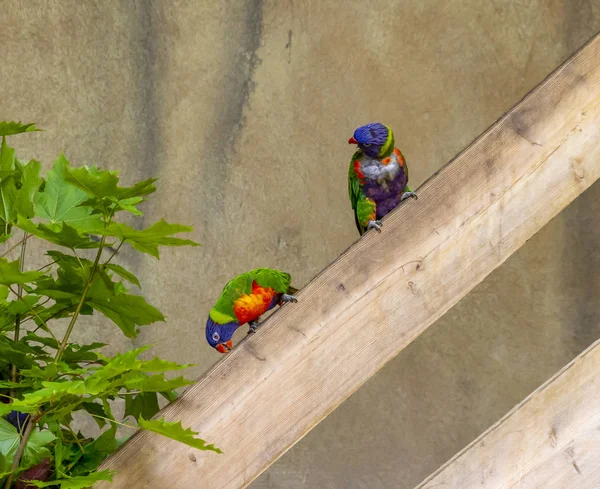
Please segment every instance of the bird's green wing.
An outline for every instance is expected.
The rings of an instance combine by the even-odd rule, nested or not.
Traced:
[[[361,194],[360,187],[360,183],[357,175],[354,168],[354,162],[359,159],[362,153],[361,151],[357,151],[353,156],[350,163],[349,167],[348,178],[348,188],[349,196],[353,210],[356,211],[356,206]]]
[[[244,294],[249,294],[252,290],[252,278],[249,273],[244,273],[236,277],[227,283],[215,305],[210,312],[210,316],[212,320],[219,324],[224,324],[237,320],[233,309],[234,301]]]
[[[362,236],[366,230],[369,220],[374,219],[376,209],[376,205],[374,201],[366,197],[362,191],[362,186],[360,182],[359,177],[355,168],[355,161],[359,160],[362,155],[362,151],[357,151],[353,156],[349,166],[348,181],[348,190],[351,203],[354,213],[355,221],[358,231]]]
[[[252,293],[252,282],[255,281],[259,286],[272,288],[277,292],[282,293],[286,293],[290,284],[291,278],[289,274],[277,270],[265,268],[259,268],[237,276],[226,284],[218,300],[213,308],[210,312],[210,316],[212,320],[219,324],[223,324],[237,320],[234,310],[234,303],[241,295]]]
[[[263,287],[268,287],[273,289],[279,293],[287,293],[291,280],[291,276],[287,273],[278,270],[266,268],[260,268],[249,272],[253,280],[259,285]]]

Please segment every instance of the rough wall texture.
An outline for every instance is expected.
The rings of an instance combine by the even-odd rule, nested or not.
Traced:
[[[0,80],[2,103],[0,119],[35,121],[47,131],[13,140],[22,155],[42,159],[48,166],[61,150],[75,163],[97,163],[122,170],[123,180],[160,176],[158,196],[146,209],[145,224],[160,218],[194,225],[193,237],[204,247],[166,251],[160,261],[123,251],[119,259],[143,277],[143,294],[169,317],[168,323],[147,327],[136,341],[156,343],[155,351],[164,357],[197,364],[198,375],[219,358],[203,340],[203,320],[225,281],[235,274],[261,265],[287,269],[302,286],[357,238],[346,194],[347,165],[353,150],[345,143],[356,126],[375,119],[391,125],[411,167],[411,181],[416,186],[465,146],[600,29],[600,2],[583,0],[517,1],[434,0],[298,1],[247,0],[206,2],[180,0],[168,2],[127,0],[39,2],[3,0],[0,15]],[[297,488],[411,488],[505,413],[600,334],[600,187],[594,186],[251,485],[254,489]],[[99,339],[111,330],[114,350],[130,346],[108,323],[97,319],[82,325],[79,335]]]

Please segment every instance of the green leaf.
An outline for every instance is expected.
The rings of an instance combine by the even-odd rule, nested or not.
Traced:
[[[18,367],[31,367],[33,364],[33,360],[27,354],[17,350],[13,348],[14,344],[10,345],[5,343],[0,343],[0,365],[8,365],[10,362]],[[0,403],[0,411],[2,408],[5,404]]]
[[[56,439],[55,435],[47,430],[40,431],[36,428],[31,434],[24,451],[22,459],[21,468],[29,467],[38,463],[44,458],[48,457],[51,454],[45,446]],[[17,429],[11,423],[0,417],[0,454],[4,456],[4,460],[12,460],[16,452],[21,441],[21,437]]]
[[[125,411],[124,418],[131,416],[136,420],[141,416],[147,419],[152,418],[160,409],[156,392],[143,392],[135,396],[129,395],[125,396]]]
[[[103,366],[99,368],[85,380],[86,392],[93,394],[98,394],[107,388],[111,383],[112,379],[119,377],[122,374],[134,370],[138,370],[142,362],[136,357],[150,347],[147,346],[116,355]]]
[[[199,244],[187,239],[175,238],[170,236],[177,233],[194,231],[191,227],[178,224],[169,224],[163,219],[144,230],[140,231],[121,223],[113,223],[106,228],[94,231],[98,234],[102,234],[116,237],[123,241],[130,243],[133,248],[141,252],[149,254],[159,259],[158,246],[199,246]]]
[[[66,179],[71,183],[88,194],[100,198],[110,197],[121,200],[144,196],[154,192],[156,189],[153,183],[158,179],[152,178],[137,183],[132,187],[120,187],[117,185],[119,181],[118,172],[114,171],[102,170],[95,166],[89,167],[85,166],[80,168],[67,168],[66,175]]]
[[[125,380],[124,385],[128,390],[138,390],[148,392],[161,392],[170,390],[189,385],[194,381],[190,381],[181,376],[173,379],[165,379],[163,374],[156,374],[158,375],[149,376],[145,375]]]
[[[34,198],[34,207],[36,215],[49,220],[53,224],[65,223],[80,231],[92,231],[103,226],[100,216],[92,213],[92,208],[80,206],[88,197],[86,193],[73,185],[66,180],[66,171],[71,167],[63,154],[56,160],[52,170],[47,173],[45,186],[43,192],[38,192]]]
[[[156,357],[150,360],[143,361],[141,368],[144,372],[164,372],[176,370],[180,370],[188,368],[194,366],[193,364],[180,364],[166,360]]]
[[[132,273],[121,266],[116,264],[108,264],[103,267],[110,270],[129,282],[141,288],[140,282],[137,277]]]
[[[22,341],[28,344],[31,342],[36,342],[54,349],[58,349],[58,343],[56,339],[49,337],[44,337],[33,333],[29,333],[21,339]],[[55,363],[50,364],[46,367],[49,368],[52,366],[57,367]]]
[[[60,437],[57,437],[54,449],[54,466],[58,477],[65,475],[62,470],[63,468],[63,461],[66,454],[65,448]],[[56,430],[60,432],[60,428],[59,428],[57,423],[52,423],[56,426]]]
[[[65,302],[78,303],[83,292],[85,285],[93,267],[92,262],[84,258],[80,259],[74,256],[65,254],[55,251],[48,251],[47,253],[57,264],[57,281],[50,277],[43,280],[38,281],[38,287],[35,294],[41,295],[45,295],[58,301]]]
[[[34,196],[40,187],[43,181],[40,176],[41,166],[40,162],[33,160],[26,164],[27,165],[20,166],[21,176],[21,186],[17,192],[14,205],[15,213],[30,218],[34,216],[34,209],[33,200]]]
[[[0,148],[0,226],[2,226],[4,236],[10,232],[10,226],[15,218],[14,206],[18,191],[15,179],[15,153],[14,149],[8,146],[3,136]]]
[[[23,455],[21,467],[29,467],[37,464],[45,458],[51,457],[51,453],[46,446],[47,445],[55,440],[56,436],[49,430],[40,430],[36,429],[32,432],[28,441]]]
[[[86,391],[83,380],[70,380],[72,381],[54,382],[42,382],[43,387],[35,391],[25,394],[22,399],[14,400],[11,405],[15,409],[22,412],[33,412],[45,403],[50,402],[56,403],[64,398],[72,396],[82,396]]]
[[[13,455],[16,451],[20,442],[20,436],[16,428],[10,423],[4,419],[0,417],[0,454],[1,454],[8,458],[10,456],[11,460]]]
[[[25,367],[31,367],[34,363],[31,357],[37,352],[23,343],[15,342],[4,336],[0,335],[0,365],[11,363],[20,368]],[[2,408],[3,404],[0,404],[0,408]]]
[[[119,449],[125,442],[131,438],[132,434],[127,434],[119,438],[117,438],[117,449]]]
[[[64,290],[70,290],[75,292],[80,296],[93,267],[93,263],[87,259],[65,254],[53,250],[46,253],[57,263],[58,269],[57,273],[58,277],[57,284]]]
[[[5,285],[32,283],[45,275],[37,271],[21,272],[19,260],[17,260],[10,262],[4,258],[0,258],[0,284]]]
[[[85,402],[81,404],[81,405],[84,410],[91,414],[95,422],[98,424],[99,428],[103,428],[106,423],[106,420],[101,418],[107,418],[108,416],[104,410],[102,405],[98,403],[94,402]],[[100,415],[102,417],[96,417]]]
[[[8,121],[0,121],[0,136],[5,136],[14,135],[27,132],[42,131],[42,129],[36,128],[35,123],[25,124],[20,123],[22,122]]]
[[[11,473],[10,467],[11,463],[4,455],[0,453],[0,480],[1,482],[3,478]]]
[[[26,481],[30,485],[41,488],[57,486],[61,489],[84,489],[92,487],[96,483],[100,481],[111,481],[115,473],[114,471],[106,470],[94,472],[88,475],[57,479],[52,481],[42,482],[34,480]]]
[[[11,389],[19,389],[28,388],[32,386],[33,384],[32,382],[26,379],[21,379],[21,381],[19,382],[4,381],[0,381],[0,388]]]
[[[208,445],[204,440],[195,437],[198,433],[193,431],[189,428],[185,429],[182,427],[181,422],[173,422],[165,421],[164,418],[156,420],[145,420],[142,416],[138,420],[138,425],[143,429],[157,433],[185,444],[191,447],[203,450],[210,450],[219,453],[223,452],[212,444]]]
[[[31,217],[33,216],[33,197],[43,182],[40,176],[41,164],[33,160],[26,164],[14,158],[14,150],[7,145],[4,138],[0,152],[0,225],[2,225],[2,241],[6,240],[11,226],[16,220],[18,213]]]
[[[15,167],[15,150],[6,143],[6,140],[3,136],[2,143],[0,147],[0,178],[4,179],[8,176],[14,175]]]
[[[59,376],[80,376],[86,374],[87,370],[80,368],[73,368],[63,362],[57,362],[59,363],[52,362],[42,368],[37,366],[35,366],[29,369],[23,369],[21,372],[22,376],[37,379],[51,380]],[[56,349],[53,344],[52,348]],[[53,342],[55,340],[49,339]]]
[[[36,225],[30,220],[20,215],[18,215],[17,226],[21,229],[40,238],[63,247],[74,249],[90,249],[99,247],[99,243],[92,241],[89,237],[83,236],[79,233],[77,229],[71,226],[66,222],[59,224],[54,224],[50,226],[43,224]]]
[[[16,315],[24,315],[33,309],[39,299],[38,295],[28,294],[21,298],[21,300],[16,299],[8,303],[8,310],[12,313]]]
[[[118,204],[115,208],[115,212],[122,210],[129,212],[135,215],[143,215],[143,213],[135,206],[148,200],[140,197],[133,197],[131,198],[119,200]]]
[[[91,344],[80,346],[72,342],[65,350],[63,354],[63,359],[65,363],[69,364],[69,365],[87,361],[98,362],[99,361],[99,354],[93,351],[103,347],[107,344],[95,342]]]
[[[159,393],[170,403],[175,401],[179,396],[177,392],[175,391],[165,391]]]
[[[85,451],[77,465],[76,474],[96,470],[106,457],[114,452],[117,448],[116,431],[117,424],[112,422],[112,426],[109,429],[104,431],[96,440],[89,444],[85,445],[84,449]]]
[[[165,321],[164,317],[160,311],[147,303],[143,297],[135,295],[123,293],[119,288],[121,284],[112,282],[106,274],[99,273],[92,284],[89,290],[86,301],[91,307],[100,312],[113,321],[123,332],[128,338],[134,338],[138,332],[137,326],[148,325],[158,321]]]

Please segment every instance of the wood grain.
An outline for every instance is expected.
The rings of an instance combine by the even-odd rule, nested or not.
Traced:
[[[600,341],[598,341],[527,398],[487,431],[415,489],[443,488],[448,489],[596,489],[600,487],[600,375]]]
[[[181,398],[160,413],[170,420],[179,420],[224,450],[224,455],[198,451],[151,433],[139,433],[103,465],[120,471],[111,485],[100,483],[96,487],[125,488],[177,488],[237,489],[247,485],[467,293],[600,176],[600,38],[595,38],[418,190],[420,200],[407,202],[385,219],[383,233],[368,232],[298,294],[299,304],[288,304],[266,321],[257,334],[248,338],[198,380]],[[195,454],[196,462],[190,460],[189,453]]]

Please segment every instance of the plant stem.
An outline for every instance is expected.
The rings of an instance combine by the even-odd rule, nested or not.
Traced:
[[[28,236],[25,231],[22,241],[20,259],[20,271],[22,272],[24,269],[24,263],[25,257],[26,247]],[[15,326],[14,341],[15,343],[19,341],[21,319],[21,315],[17,313],[15,321]],[[12,382],[17,382],[18,378],[17,366],[13,364],[11,368],[11,378]],[[17,296],[19,300],[22,300],[23,287],[19,283],[17,291]],[[14,397],[14,393],[11,389],[11,396]]]
[[[20,271],[23,272],[24,268],[24,263],[25,257],[26,247],[28,236],[25,231],[22,242],[20,258]],[[15,330],[14,341],[18,343],[20,331],[20,315],[17,315],[16,318]],[[22,298],[23,289],[22,284],[18,284],[17,297],[20,301]],[[16,368],[17,367],[13,366],[14,370],[13,374],[16,375]]]
[[[61,260],[56,260],[52,262],[37,269],[37,271],[40,271],[56,263]]]
[[[113,252],[111,256],[109,258],[103,265],[104,266],[108,265],[112,259],[114,257],[121,247],[123,245],[124,241],[121,241],[117,248],[113,250]]]
[[[21,438],[21,441],[12,463],[10,473],[6,482],[4,489],[10,489],[11,486],[14,479],[15,473],[19,465],[26,446],[28,441],[35,426],[41,415],[35,416],[37,417],[30,416],[24,432]]]
[[[85,269],[81,260],[74,248],[71,248],[71,250],[74,254],[79,263],[80,266],[83,272],[84,273],[85,273]]]
[[[80,300],[68,326],[67,330],[59,349],[56,354],[55,361],[58,362],[61,358],[67,346],[70,334],[72,333],[74,326],[85,301],[87,293],[92,283],[94,277],[96,273],[106,239],[106,235],[102,237],[94,263],[87,280]]]
[[[135,430],[139,429],[138,427],[130,425],[125,423],[119,422],[113,419],[112,419],[102,416],[90,413],[89,414],[93,417],[103,419],[111,423],[115,423],[122,426]]]
[[[0,254],[0,258],[2,258],[4,257],[13,250],[24,242],[22,240],[18,242],[6,251],[1,255]],[[29,235],[23,240],[26,240],[32,237],[34,235]]]
[[[70,425],[71,424],[68,424],[64,426],[66,426],[74,438],[76,442],[82,453],[83,454],[85,454],[85,451],[78,437],[72,429]]]
[[[52,337],[58,344],[58,340],[47,325],[45,321],[40,318],[33,308],[31,308],[26,312],[31,312],[44,326],[44,331],[48,332]],[[10,291],[14,293],[16,295],[17,293],[11,288],[13,287],[8,286]],[[29,307],[29,306],[21,296],[20,300]]]
[[[21,319],[21,326],[26,322],[30,320],[34,317],[33,315],[29,315],[24,318]],[[53,300],[50,298],[48,298],[44,301],[36,304],[35,307],[41,307],[51,300]],[[27,312],[32,312],[34,308],[30,308]]]

